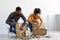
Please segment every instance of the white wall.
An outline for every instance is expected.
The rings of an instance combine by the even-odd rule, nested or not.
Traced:
[[[58,14],[59,12],[59,0],[0,0],[0,34],[7,34],[7,27],[9,27],[5,22],[9,14],[13,11],[14,11],[17,6],[20,6],[22,9],[22,11],[26,18],[27,18],[29,14],[33,12],[33,9],[37,7],[41,8],[42,12],[42,16],[45,23],[46,23],[46,26],[48,29],[50,26],[48,27],[48,26],[47,22],[48,24],[47,15],[54,14]],[[22,20],[20,21],[19,19],[20,23]],[[51,24],[52,28],[53,26]],[[50,30],[51,30],[51,29],[50,28]]]

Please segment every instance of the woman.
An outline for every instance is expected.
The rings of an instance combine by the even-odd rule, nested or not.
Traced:
[[[34,13],[29,15],[28,19],[29,25],[29,27],[32,33],[32,23],[30,22],[37,21],[38,21],[39,18],[40,22],[40,28],[41,28],[43,21],[41,17],[41,9],[39,8],[35,8],[34,11]],[[39,14],[40,14],[40,15],[39,16]]]

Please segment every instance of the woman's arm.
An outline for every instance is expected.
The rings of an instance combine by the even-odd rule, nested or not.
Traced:
[[[39,16],[38,17],[40,21],[40,29],[42,27],[43,21],[41,15]]]
[[[33,20],[31,18],[32,14],[31,14],[30,14],[27,21],[30,22]]]

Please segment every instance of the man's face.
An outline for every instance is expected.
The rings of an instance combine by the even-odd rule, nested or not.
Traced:
[[[21,14],[21,10],[19,10],[17,11],[15,12],[20,15]]]

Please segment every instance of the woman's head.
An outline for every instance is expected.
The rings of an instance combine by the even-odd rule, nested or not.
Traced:
[[[34,10],[34,14],[41,14],[41,9],[39,8],[35,8]]]

